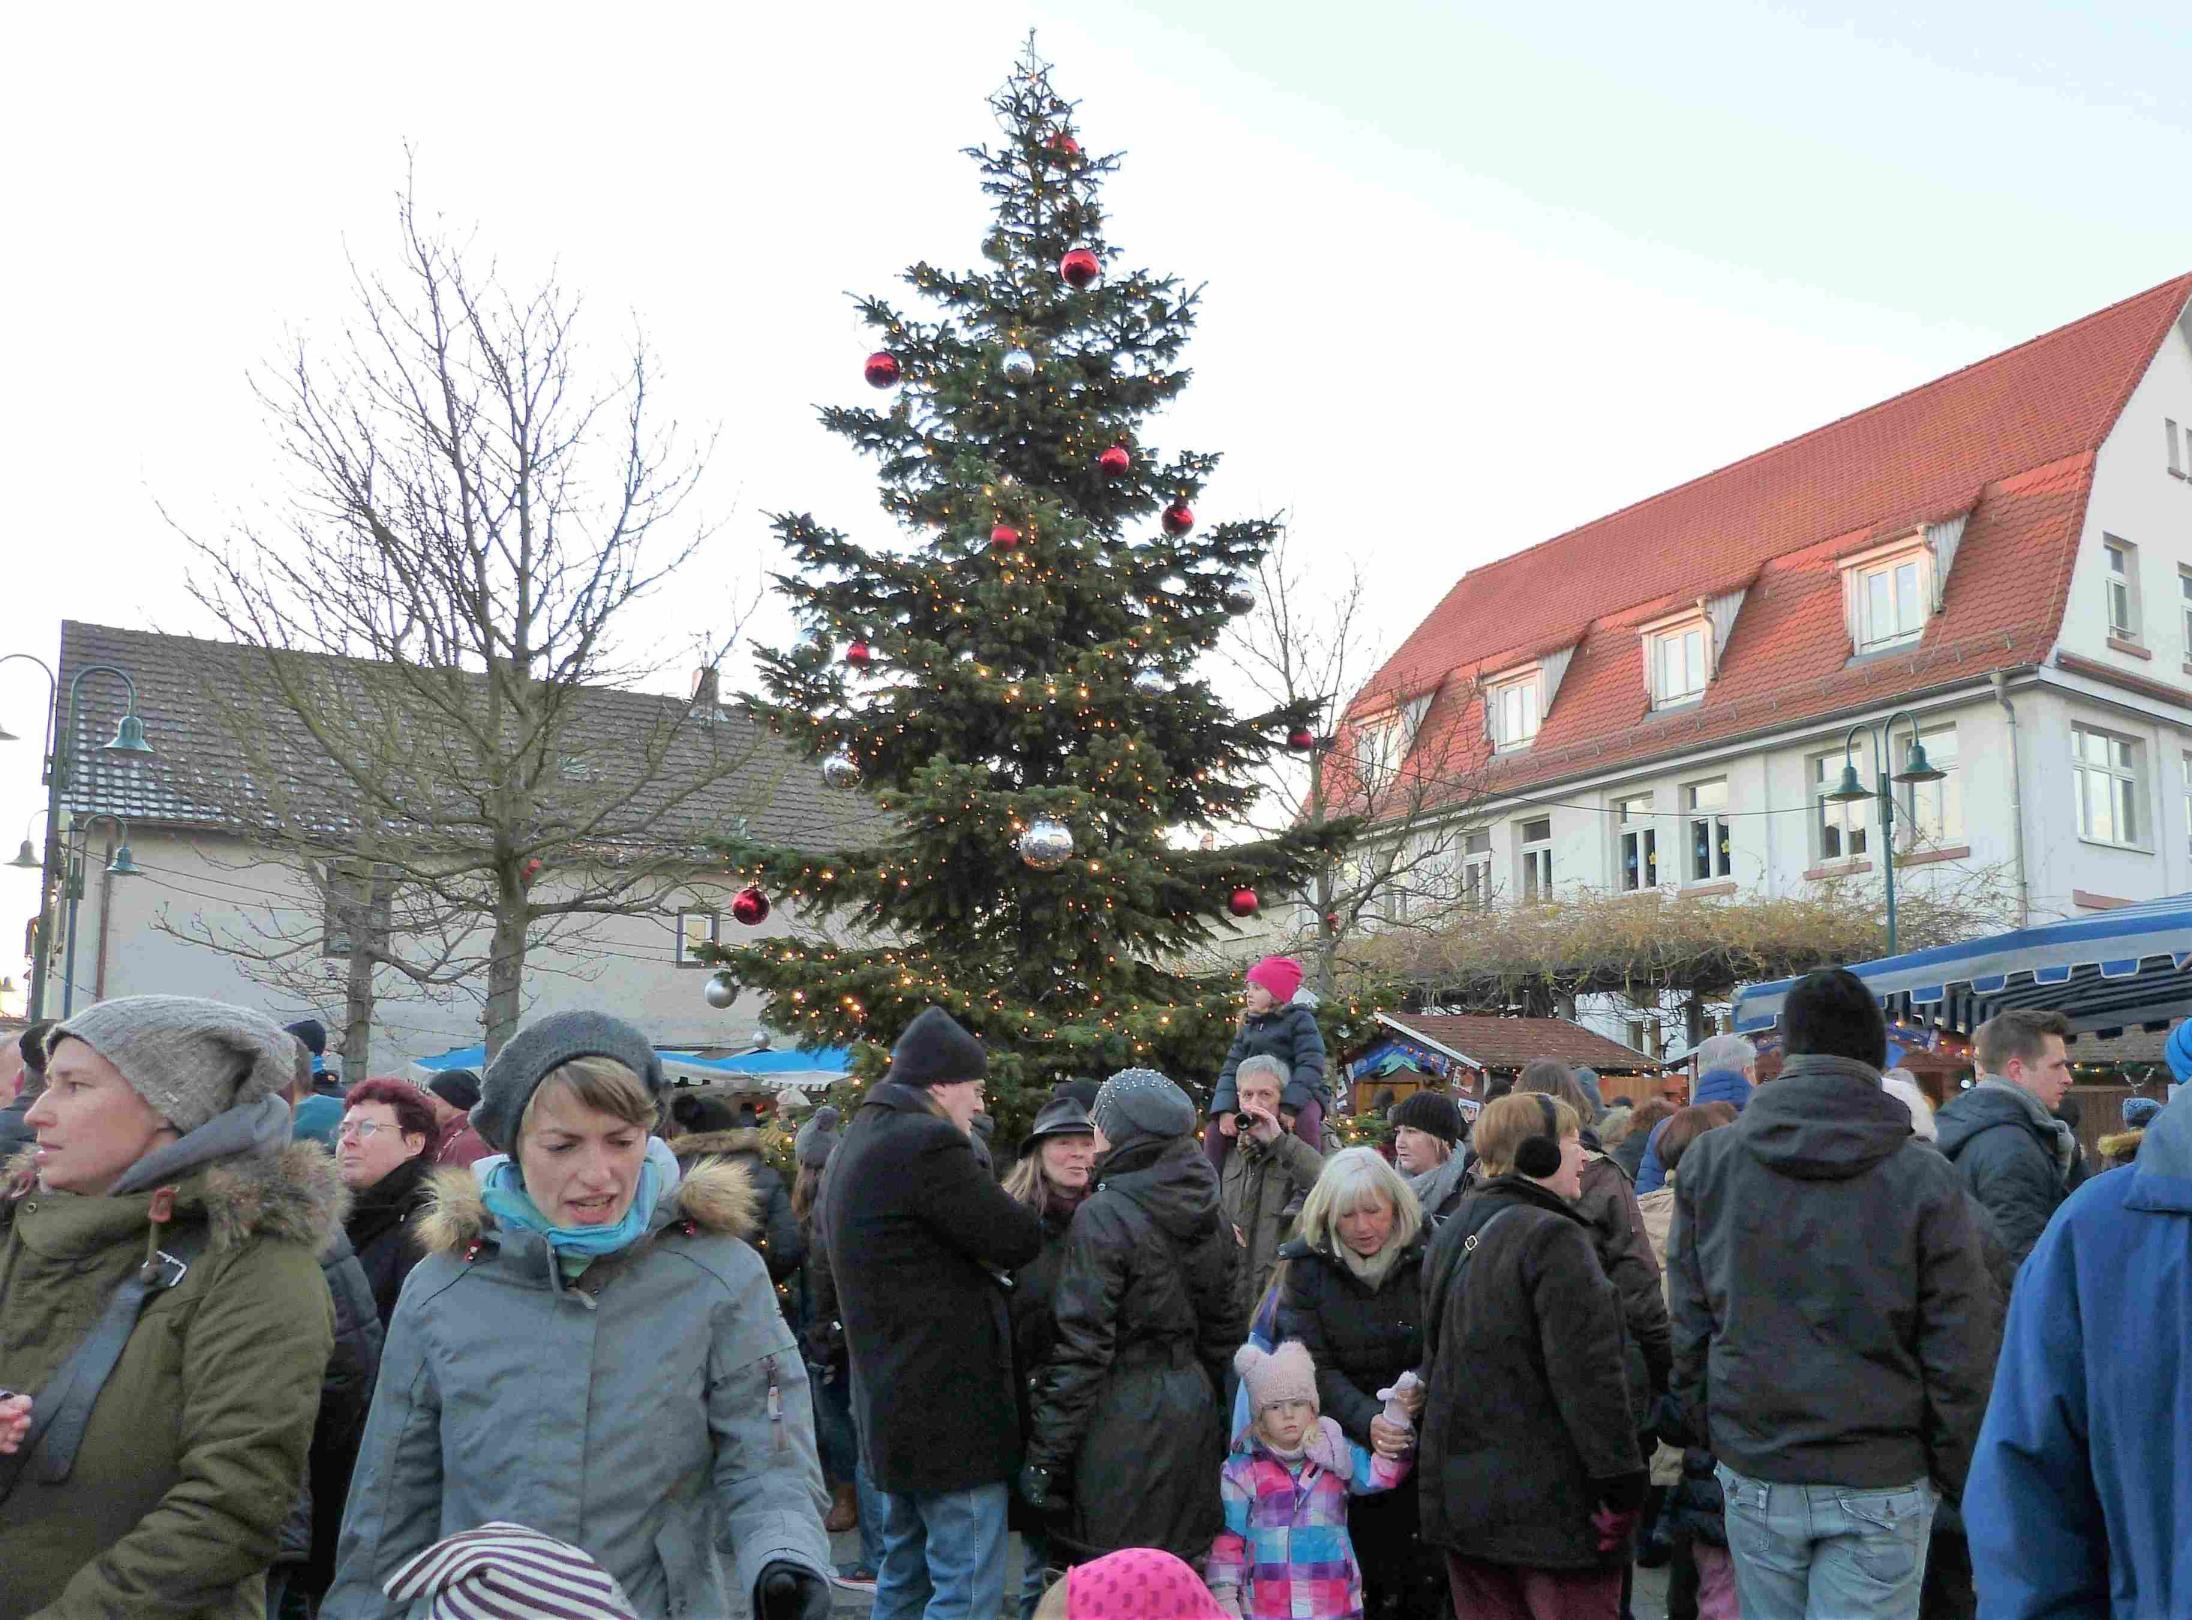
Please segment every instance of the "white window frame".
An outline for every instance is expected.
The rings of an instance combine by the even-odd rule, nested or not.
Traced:
[[[1816,863],[1825,867],[1865,859],[1870,856],[1870,836],[1876,816],[1872,798],[1847,804],[1828,801],[1823,793],[1839,784],[1845,756],[1841,751],[1814,757],[1812,765],[1814,815],[1812,819],[1812,836]],[[1840,852],[1829,851],[1829,833],[1839,836]]]
[[[1705,884],[1732,876],[1732,830],[1727,812],[1729,785],[1726,776],[1686,784],[1682,791],[1687,815],[1685,865],[1686,881]],[[1718,803],[1699,803],[1700,795],[1718,789]],[[1706,870],[1699,871],[1700,837]]]
[[[1920,535],[1886,548],[1879,548],[1848,559],[1843,563],[1846,616],[1853,649],[1862,654],[1907,645],[1921,639],[1935,602],[1933,552]],[[1887,588],[1888,622],[1883,624],[1874,619],[1872,581],[1885,580]],[[1906,605],[1899,572],[1910,567],[1910,592]]]
[[[1472,909],[1484,909],[1490,905],[1492,898],[1492,861],[1491,833],[1489,829],[1476,829],[1461,834],[1461,873],[1460,894],[1463,903]]]
[[[1618,797],[1616,801],[1615,886],[1620,893],[1636,893],[1659,887],[1659,875],[1656,822],[1654,818],[1655,795],[1647,792]]]
[[[2165,434],[2167,445],[2168,470],[2172,476],[2183,478],[2192,477],[2192,441],[2192,427],[2186,430],[2183,447],[2180,451],[2179,427],[2176,421],[2165,418]]]
[[[2192,566],[2180,565],[2178,572],[2180,588],[2180,627],[2183,640],[2182,653],[2186,663],[2192,666]]]
[[[1396,712],[1387,712],[1363,724],[1356,729],[1356,763],[1364,786],[1373,793],[1382,790],[1393,778],[1405,753],[1402,717]]]
[[[2104,587],[2109,637],[2136,644],[2141,642],[2141,608],[2139,588],[2138,548],[2135,544],[2112,535],[2104,535]]]
[[[1711,626],[1701,616],[1651,631],[1647,636],[1648,682],[1654,709],[1682,705],[1702,698],[1713,675]],[[1668,653],[1675,652],[1680,660],[1680,673],[1670,680]],[[1694,649],[1694,670],[1690,656]]]
[[[1534,668],[1524,673],[1495,680],[1487,684],[1485,696],[1488,732],[1496,752],[1512,752],[1528,747],[1540,729],[1543,717],[1543,697],[1541,671]],[[1515,719],[1523,724],[1511,730],[1507,710],[1510,693],[1519,700],[1526,692],[1527,704],[1517,702]]]
[[[2143,818],[2140,739],[2100,727],[2078,723],[2073,725],[2072,771],[2078,832],[2081,841],[2123,849],[2146,849],[2139,832]],[[2104,743],[2105,760],[2087,759],[2089,741]],[[2095,814],[2097,798],[2106,803],[2107,823],[2104,827]]]
[[[1960,768],[1960,741],[1955,723],[1920,731],[1920,739],[1932,764],[1946,773],[1942,781],[1895,784],[1900,847],[1909,848],[1924,844],[1955,846],[1965,842],[1967,829]]]
[[[2192,747],[2182,751],[2182,777],[2183,791],[2182,796],[2186,825],[2187,851],[2192,854]]]
[[[680,908],[676,914],[674,932],[674,961],[677,968],[707,969],[715,966],[693,955],[693,947],[701,943],[719,943],[721,936],[721,914],[714,909],[696,908]],[[705,925],[696,932],[695,924]]]
[[[1549,901],[1552,897],[1553,865],[1552,821],[1549,816],[1521,820],[1515,824],[1518,868],[1517,893],[1525,903]],[[1529,828],[1542,826],[1545,830],[1541,837],[1530,837]]]

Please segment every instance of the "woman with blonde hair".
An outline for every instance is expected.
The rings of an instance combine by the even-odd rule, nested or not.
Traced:
[[[1314,1361],[1320,1411],[1337,1422],[1349,1439],[1388,1459],[1405,1456],[1415,1441],[1410,1430],[1383,1417],[1383,1394],[1423,1362],[1422,1304],[1423,1212],[1411,1184],[1371,1148],[1349,1148],[1330,1158],[1303,1204],[1295,1239],[1282,1247],[1276,1338],[1301,1341]],[[1421,1540],[1417,1490],[1404,1488],[1352,1500],[1348,1524],[1363,1575],[1366,1614],[1428,1619],[1445,1613],[1442,1571]],[[1403,1400],[1414,1414],[1422,1408],[1422,1386],[1412,1384]]]
[[[825,1620],[831,1602],[807,1376],[760,1257],[742,1238],[754,1229],[759,1204],[743,1167],[717,1160],[682,1173],[658,1130],[664,1071],[639,1032],[601,1013],[563,1013],[528,1026],[496,1055],[471,1118],[496,1155],[435,1176],[435,1204],[421,1233],[429,1254],[410,1275],[397,1306],[343,1524],[337,1580],[321,1611],[326,1620],[385,1620],[404,1611],[383,1589],[408,1559],[441,1539],[495,1521],[518,1523],[582,1549],[613,1577],[642,1614],[732,1613],[728,1576],[759,1620]]]

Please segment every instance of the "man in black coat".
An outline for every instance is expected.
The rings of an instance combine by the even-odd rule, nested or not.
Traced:
[[[931,1006],[910,1024],[895,1047],[891,1071],[872,1088],[832,1158],[821,1223],[851,1359],[854,1412],[864,1460],[884,1501],[884,1549],[874,1604],[876,1620],[996,1614],[1003,1601],[1008,1483],[1019,1470],[1021,1443],[1004,1276],[1040,1253],[1043,1230],[1038,1215],[1006,1194],[975,1157],[970,1128],[983,1100],[986,1055],[979,1042],[942,1010]]]
[[[1707,1443],[1723,1469],[1729,1537],[1742,1612],[1761,1615],[1917,1616],[1927,1533],[1940,1499],[1959,1496],[1989,1393],[1997,1327],[1978,1221],[1948,1160],[1913,1135],[1907,1107],[1880,1087],[1887,1037],[1879,1008],[1863,983],[1844,970],[1817,970],[1790,989],[1784,1014],[1789,1060],[1775,1081],[1759,1090],[1734,1125],[1698,1136],[1682,1159],[1669,1255],[1674,1323],[1673,1417],[1693,1443]]]
[[[2020,1267],[2073,1185],[2071,1177],[2079,1152],[2075,1129],[2055,1116],[2072,1079],[2065,1046],[2070,1026],[2060,1013],[2014,1008],[1981,1025],[1974,1038],[1974,1056],[1979,1082],[1947,1103],[1937,1114],[1938,1144],[1985,1211],[2012,1263]]]

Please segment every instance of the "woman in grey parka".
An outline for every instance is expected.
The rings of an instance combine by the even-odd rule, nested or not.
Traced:
[[[436,1204],[421,1233],[429,1253],[408,1278],[389,1330],[381,1374],[345,1513],[336,1582],[322,1609],[323,1620],[391,1620],[406,1609],[383,1595],[383,1584],[409,1557],[440,1539],[496,1520],[517,1522],[583,1549],[618,1581],[642,1616],[713,1616],[735,1612],[730,1586],[749,1597],[758,1620],[826,1620],[829,1564],[806,1374],[759,1256],[738,1237],[752,1228],[756,1201],[742,1168],[715,1163],[683,1176],[655,1129],[664,1081],[657,1057],[635,1029],[601,1014],[557,1014],[520,1032],[490,1066],[471,1120],[497,1155],[436,1176]]]

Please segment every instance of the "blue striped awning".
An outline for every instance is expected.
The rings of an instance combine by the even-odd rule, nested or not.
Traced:
[[[1967,1033],[2000,1011],[2022,1005],[2063,1012],[2077,1034],[2163,1024],[2192,1013],[2192,893],[1850,966],[1890,1011],[1936,1027]],[[1735,1027],[1742,1034],[1773,1028],[1794,978],[1742,987],[1735,998]]]

